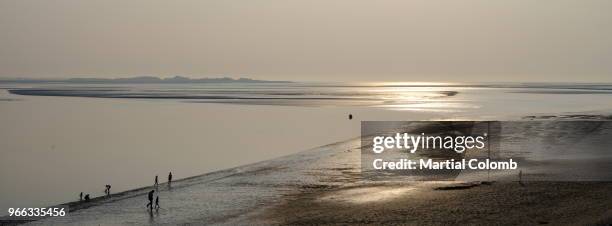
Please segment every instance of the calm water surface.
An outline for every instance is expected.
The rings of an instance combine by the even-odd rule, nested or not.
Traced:
[[[80,191],[96,197],[103,194],[104,184],[112,184],[112,193],[152,184],[155,174],[163,181],[171,170],[177,179],[268,159],[359,136],[361,120],[495,119],[517,119],[529,115],[610,114],[612,110],[612,86],[602,85],[540,84],[465,85],[447,84],[351,84],[316,84],[294,83],[288,84],[105,85],[101,84],[30,84],[26,85],[4,84],[0,94],[0,209],[4,215],[7,207],[36,207],[76,200]],[[24,95],[11,94],[8,90],[20,90]],[[352,120],[346,119],[349,112],[356,117]]]

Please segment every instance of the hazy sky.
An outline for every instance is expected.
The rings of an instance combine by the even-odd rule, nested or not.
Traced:
[[[241,76],[263,79],[340,81],[575,81],[612,82],[612,1],[608,0],[505,0],[421,0],[242,0],[194,1],[136,0],[0,0],[0,77],[56,78],[61,77],[122,77],[140,75],[170,76],[179,75],[196,77]]]

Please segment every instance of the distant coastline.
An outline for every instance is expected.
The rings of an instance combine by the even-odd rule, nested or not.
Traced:
[[[140,76],[136,77],[116,78],[79,78],[57,79],[32,79],[28,78],[20,79],[0,79],[0,83],[62,83],[85,84],[173,84],[196,83],[293,83],[290,81],[283,81],[261,80],[246,78],[240,78],[236,79],[228,77],[212,78],[193,78],[178,76],[163,78],[152,76]]]

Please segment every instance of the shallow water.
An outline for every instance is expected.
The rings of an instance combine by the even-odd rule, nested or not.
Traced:
[[[104,184],[112,184],[112,193],[152,184],[154,176],[159,175],[162,183],[170,170],[177,179],[264,160],[359,136],[360,120],[497,119],[518,119],[527,115],[608,114],[612,113],[612,94],[609,86],[567,85],[408,85],[352,85],[295,83],[291,84],[137,85],[71,84],[31,84],[25,85],[5,84],[1,86],[10,89],[34,88],[55,91],[63,96],[48,96],[14,95],[3,89],[0,93],[0,175],[0,210],[3,214],[8,207],[36,207],[76,200],[80,191],[96,197],[103,194]],[[352,120],[346,119],[349,112],[356,117]],[[113,98],[86,98],[77,96],[106,97]]]

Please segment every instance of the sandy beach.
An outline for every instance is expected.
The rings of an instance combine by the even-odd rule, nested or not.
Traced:
[[[387,225],[433,225],[466,224],[489,225],[489,224],[512,225],[522,224],[585,225],[610,224],[612,203],[609,193],[612,183],[570,183],[536,182],[521,186],[517,183],[497,183],[456,190],[436,190],[444,185],[434,183],[422,183],[417,185],[395,184],[379,184],[331,189],[310,189],[293,197],[285,203],[274,208],[266,218],[271,222],[293,225],[328,224]]]
[[[172,185],[162,184],[159,190],[162,209],[149,214],[146,208],[146,194],[152,187],[143,188],[117,194],[109,198],[96,199],[88,203],[69,203],[71,210],[68,217],[49,218],[29,223],[33,225],[98,225],[119,224],[123,225],[174,224],[263,225],[305,225],[318,224],[341,225],[409,225],[486,224],[514,225],[519,224],[586,225],[611,224],[612,195],[608,192],[612,189],[612,182],[526,182],[522,185],[513,180],[454,182],[412,182],[392,180],[374,181],[365,180],[360,174],[360,162],[359,139],[352,139],[280,158],[176,181]]]

